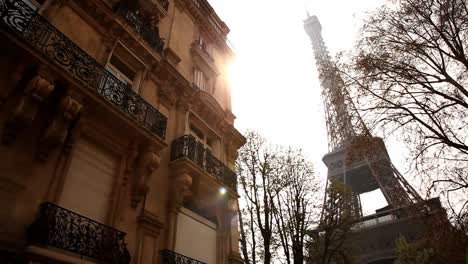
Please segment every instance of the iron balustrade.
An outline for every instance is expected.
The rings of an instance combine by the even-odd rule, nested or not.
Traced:
[[[126,264],[130,263],[130,255],[126,247],[125,238],[126,234],[118,230],[92,220],[86,217],[51,203],[41,203],[38,219],[28,228],[28,238],[30,243],[35,244],[54,247],[72,252],[82,256],[93,258],[108,263]]]
[[[173,161],[185,157],[189,159],[195,163],[201,168],[205,171],[212,175],[227,186],[232,189],[236,191],[237,189],[237,181],[236,174],[231,170],[224,164],[213,155],[210,150],[204,147],[204,145],[196,141],[194,137],[189,135],[185,135],[177,139],[172,142],[171,151],[171,160]]]
[[[52,25],[43,17],[34,11],[29,5],[22,1],[12,0],[0,0],[0,23],[2,27],[13,32],[22,39],[25,43],[38,51],[77,80],[113,104],[137,123],[162,139],[164,139],[167,125],[167,118],[132,90],[129,86],[118,79],[78,46]]]
[[[139,8],[133,8],[122,6],[118,9],[118,13],[123,16],[135,32],[140,35],[145,42],[156,51],[161,54],[162,54],[164,47],[164,43],[160,36],[158,27],[153,27],[152,22],[150,18],[144,16]]]
[[[422,216],[426,216],[430,214],[434,214],[442,209],[439,198],[430,198],[432,199],[425,200],[421,202],[405,206],[404,207],[392,208],[378,212],[370,215],[364,216],[356,220],[352,227],[352,230],[358,230],[362,228],[379,225],[385,223],[399,221],[406,218]]]
[[[177,253],[166,249],[161,251],[161,255],[162,261],[163,264],[207,264],[204,262],[202,262],[186,256]]]

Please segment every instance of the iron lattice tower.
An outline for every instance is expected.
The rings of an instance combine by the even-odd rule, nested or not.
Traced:
[[[328,132],[328,139],[329,151],[333,151],[339,148],[354,138],[359,135],[366,136],[371,136],[367,128],[355,108],[349,94],[345,88],[344,83],[329,55],[327,48],[321,34],[322,28],[317,16],[309,16],[305,23],[305,29],[311,39],[322,89],[322,98],[325,112],[326,124]]]
[[[341,199],[346,200],[338,211],[349,212],[356,217],[362,217],[361,202],[359,198],[359,194],[377,189],[381,190],[390,207],[396,208],[409,205],[423,200],[391,163],[385,146],[382,139],[372,136],[359,114],[354,104],[342,78],[331,58],[321,34],[322,27],[317,17],[309,15],[304,22],[304,27],[311,40],[318,71],[325,114],[328,137],[329,153],[323,159],[328,168],[328,179],[338,180],[350,188],[351,192]],[[324,207],[333,208],[338,206],[326,197]]]

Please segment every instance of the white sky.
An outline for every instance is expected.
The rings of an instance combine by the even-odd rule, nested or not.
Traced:
[[[249,128],[258,131],[273,143],[302,148],[307,156],[315,163],[316,169],[324,179],[326,175],[326,169],[321,160],[322,156],[327,153],[327,138],[320,93],[320,87],[310,40],[303,28],[303,21],[306,17],[306,6],[311,15],[317,15],[322,25],[322,35],[332,56],[339,51],[352,48],[355,38],[366,12],[379,6],[383,0],[286,0],[209,0],[213,7],[230,28],[229,38],[236,54],[236,59],[231,68],[231,77],[233,112],[237,116],[236,127],[242,132]],[[403,159],[397,160],[393,160],[397,165]],[[389,148],[390,155],[395,156]]]

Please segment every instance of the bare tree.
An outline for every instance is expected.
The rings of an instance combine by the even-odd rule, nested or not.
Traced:
[[[466,181],[468,170],[468,62],[468,5],[466,0],[391,0],[368,18],[363,28],[355,50],[345,64],[340,66],[346,85],[366,119],[386,133],[399,132],[413,151],[411,159],[413,167],[428,180],[429,194],[437,192],[447,195],[449,191],[458,203],[454,208],[459,211],[454,215],[459,223],[466,219],[467,209],[468,185]]]
[[[240,237],[242,256],[246,264],[269,263],[276,261],[290,263],[303,263],[306,232],[310,229],[313,221],[317,219],[320,212],[317,212],[315,204],[319,204],[317,198],[319,182],[314,173],[312,164],[306,161],[302,151],[283,148],[271,145],[256,132],[248,132],[246,136],[247,142],[240,151],[237,166],[239,178],[239,193],[241,197],[239,209]]]
[[[330,180],[328,184],[325,203],[322,210],[320,223],[317,229],[310,231],[310,238],[307,244],[308,252],[307,263],[314,264],[348,264],[353,263],[350,252],[351,248],[346,242],[350,235],[351,229],[356,220],[356,216],[351,212],[349,204],[349,197],[351,194],[351,190],[341,182],[334,180]]]
[[[258,134],[254,132],[248,132],[246,136],[248,142],[240,149],[237,167],[240,182],[240,194],[242,198],[240,205],[242,208],[240,213],[241,243],[243,256],[245,263],[271,263],[272,259],[272,248],[274,231],[275,225],[273,219],[273,207],[272,202],[275,197],[274,190],[277,189],[274,177],[275,168],[278,161],[276,151],[272,146],[267,144],[266,140]],[[245,221],[241,218],[248,219]]]
[[[275,192],[276,199],[271,203],[275,206],[274,217],[278,226],[277,233],[283,252],[283,256],[286,263],[303,264],[304,260],[305,241],[307,232],[317,220],[319,214],[317,212],[319,198],[317,197],[319,187],[318,180],[315,176],[312,164],[306,160],[301,150],[294,150],[290,148],[281,152],[280,157],[279,187]]]

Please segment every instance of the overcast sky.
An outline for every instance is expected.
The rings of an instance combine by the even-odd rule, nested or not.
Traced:
[[[310,40],[303,28],[303,21],[306,17],[306,9],[313,15],[317,15],[322,25],[322,34],[331,54],[352,48],[356,36],[366,12],[374,9],[381,4],[382,0],[281,0],[208,0],[231,30],[229,37],[236,54],[236,60],[231,66],[231,79],[233,111],[236,116],[236,127],[242,132],[249,128],[260,132],[273,143],[302,148],[306,154],[315,164],[317,170],[324,179],[326,175],[326,168],[320,160],[327,151],[327,139],[320,94],[320,87]],[[398,164],[399,160],[393,160]]]

